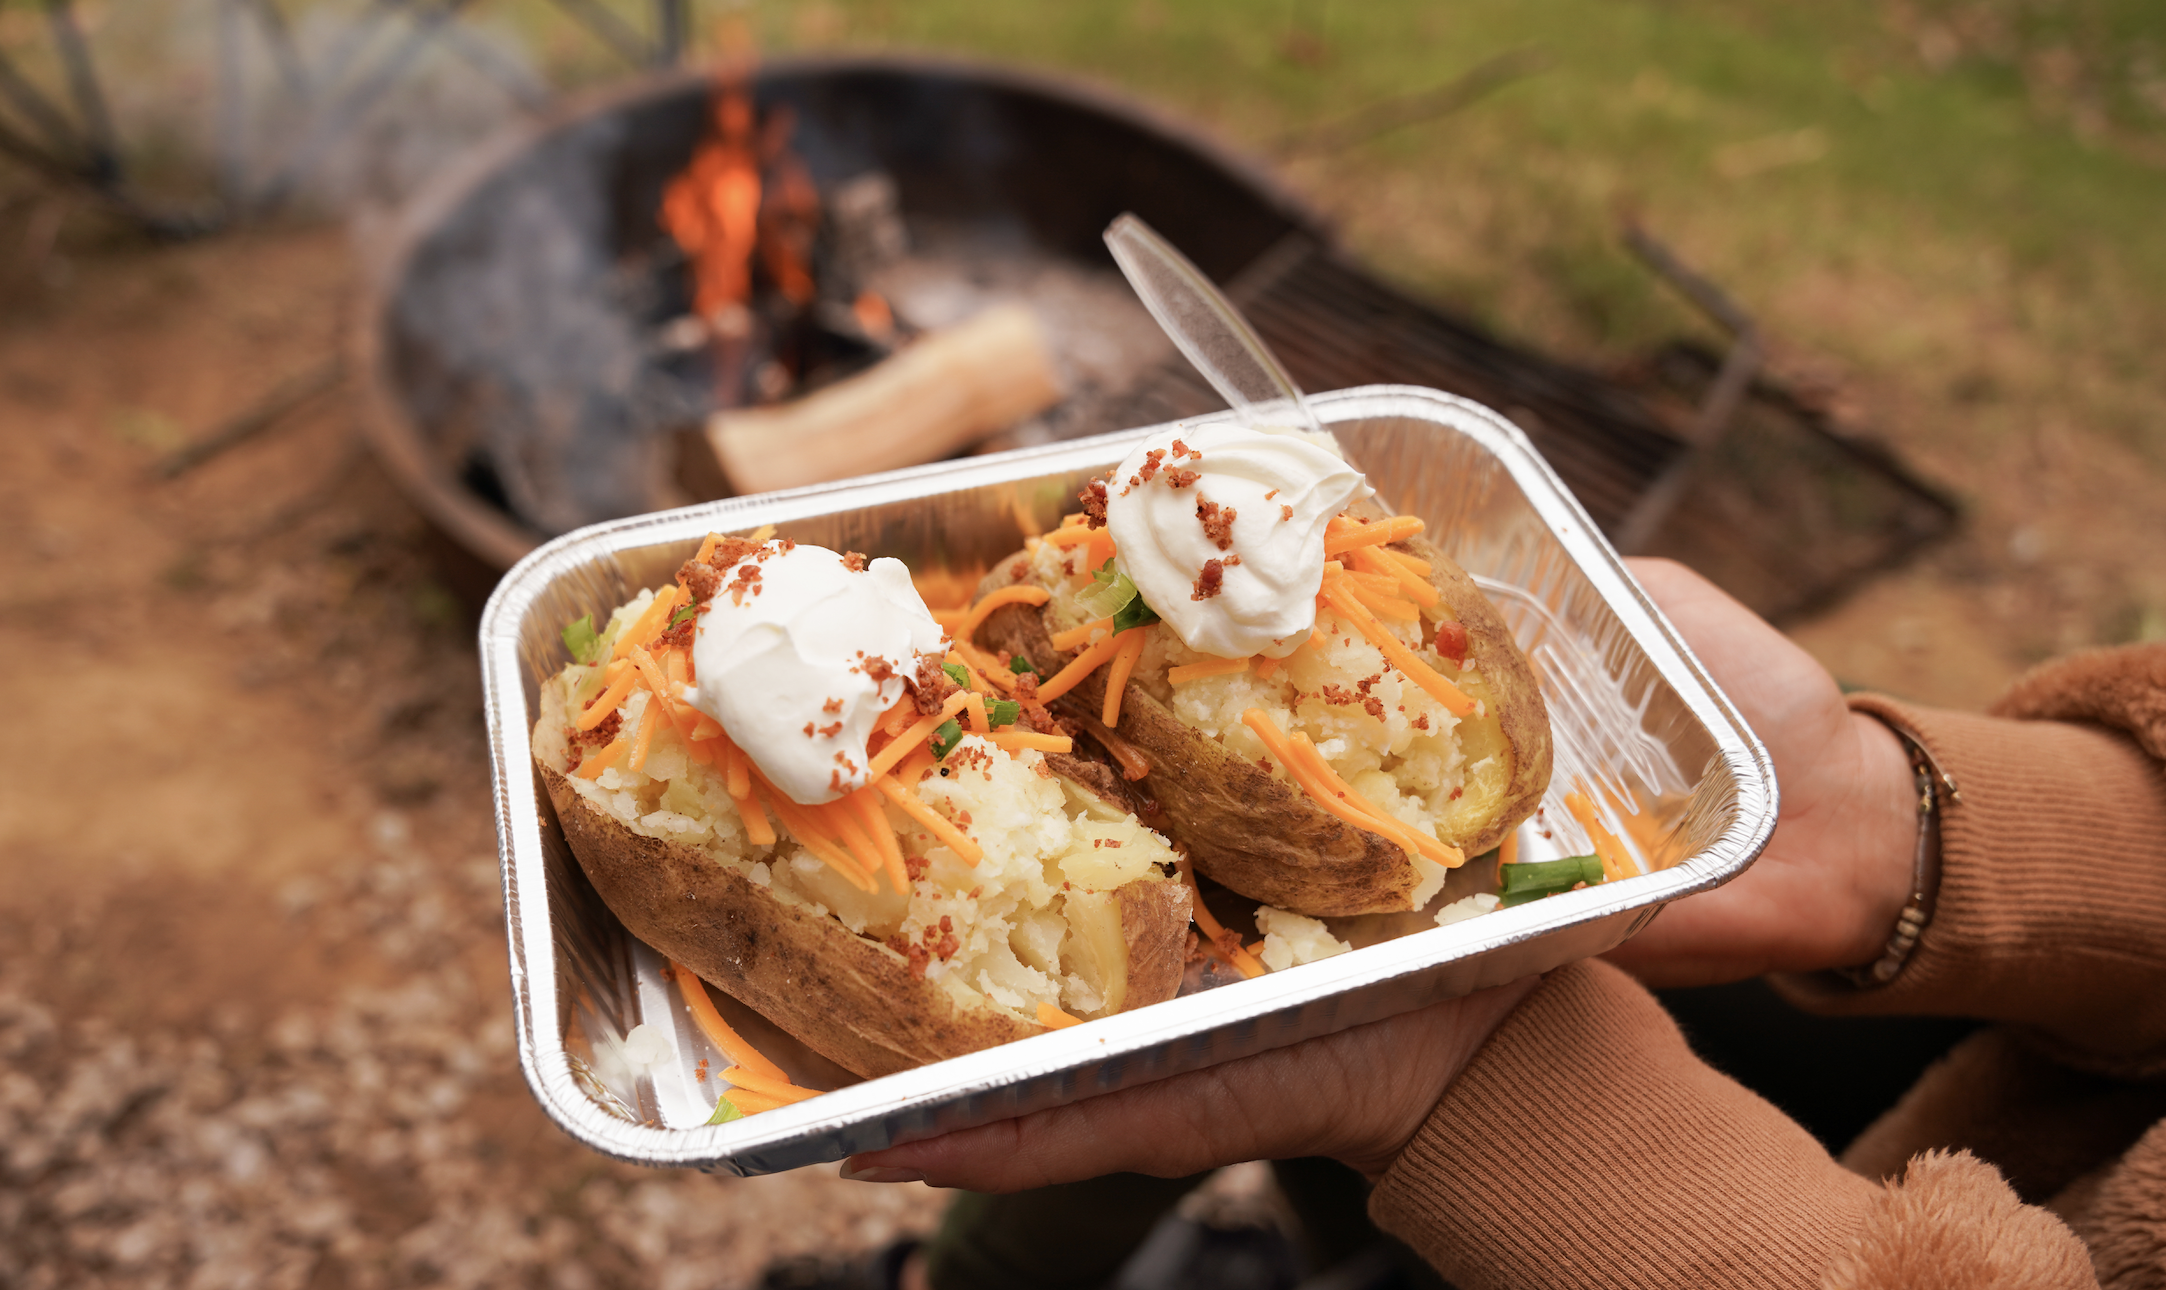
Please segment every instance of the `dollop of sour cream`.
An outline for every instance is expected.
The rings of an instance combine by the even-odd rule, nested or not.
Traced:
[[[902,696],[922,654],[943,652],[943,635],[898,559],[846,557],[825,547],[770,540],[723,571],[722,587],[701,611],[691,652],[699,684],[685,689],[685,700],[715,718],[772,784],[797,803],[813,805],[837,800],[867,783],[868,742],[877,719]]]
[[[1161,432],[1140,443],[1107,480],[1106,519],[1116,546],[1116,566],[1134,582],[1143,600],[1191,650],[1222,657],[1287,656],[1305,640],[1316,619],[1314,599],[1322,584],[1326,525],[1349,505],[1373,494],[1360,474],[1330,447],[1298,431],[1214,425]]]

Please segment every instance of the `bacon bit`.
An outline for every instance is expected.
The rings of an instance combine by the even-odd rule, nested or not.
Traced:
[[[910,881],[914,882],[923,876],[930,866],[930,861],[920,856],[910,855],[905,857],[904,861],[906,873]]]
[[[1448,801],[1457,801],[1463,794],[1463,788],[1455,788],[1448,796]]]
[[[1280,490],[1275,488],[1264,494],[1264,500],[1268,501],[1274,499],[1278,494]]]
[[[930,960],[930,954],[923,946],[913,943],[898,933],[886,942],[889,948],[908,959],[908,969],[913,978],[924,979]]]
[[[824,702],[821,709],[824,714],[832,715],[839,714],[843,705],[840,697],[831,697]]]
[[[931,654],[921,655],[915,676],[908,682],[918,713],[928,715],[939,710],[957,689],[951,677],[945,672],[940,658]]]
[[[1360,702],[1361,696],[1334,683],[1327,682],[1321,688],[1320,694],[1324,701],[1336,706],[1350,706]],[[810,728],[808,723],[808,733]]]
[[[887,680],[897,676],[894,666],[883,657],[875,655],[867,657],[863,667],[864,674],[876,684],[883,684]]]
[[[1448,659],[1456,666],[1463,667],[1467,656],[1469,639],[1467,630],[1464,625],[1456,622],[1438,622],[1435,628],[1434,647],[1439,656]]]
[[[760,554],[763,543],[745,538],[710,535],[711,547],[706,547],[697,559],[718,571],[724,571],[746,559]]]
[[[813,722],[808,721],[805,726],[803,732],[804,736],[808,738],[814,737],[815,733],[815,726]]]
[[[1164,472],[1169,487],[1176,490],[1190,486],[1200,479],[1200,472],[1183,468],[1170,468]]]
[[[841,555],[841,561],[845,568],[852,572],[865,573],[868,558],[860,552],[848,551]]]
[[[755,596],[759,593],[762,573],[757,561],[741,564],[727,586],[732,598],[733,604],[741,606],[748,590]]]
[[[1177,459],[1184,456],[1200,459],[1200,454],[1191,449],[1180,439],[1175,439],[1172,444],[1172,456]]]
[[[1411,724],[1417,729],[1427,731],[1430,727],[1429,719],[1426,713],[1416,715]]]
[[[567,737],[573,745],[581,747],[603,746],[615,739],[621,730],[621,712],[611,709],[599,724],[589,730],[581,730],[576,726],[567,726]]]
[[[848,787],[842,778],[842,772],[838,769],[831,769],[831,777],[828,791],[834,793],[841,793],[847,791]]]
[[[712,565],[701,561],[686,561],[679,569],[676,580],[691,594],[692,603],[704,606],[722,586],[722,573]]]
[[[1204,529],[1206,536],[1221,552],[1231,548],[1231,529],[1238,513],[1234,508],[1221,506],[1204,498],[1199,491],[1196,504],[1196,514]]]
[[[1130,486],[1144,486],[1159,472],[1166,451],[1159,449],[1147,451],[1145,461],[1136,475],[1131,476],[1129,482]]]
[[[1191,597],[1192,601],[1202,601],[1218,596],[1222,590],[1224,561],[1212,559],[1205,562],[1194,584]]]
[[[843,729],[844,723],[838,721],[820,728],[818,733],[823,737],[832,738]]]
[[[1093,478],[1078,495],[1083,507],[1084,527],[1095,530],[1105,526],[1108,500],[1106,478]]]

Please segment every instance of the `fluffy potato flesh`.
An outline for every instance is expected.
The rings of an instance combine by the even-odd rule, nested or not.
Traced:
[[[542,685],[533,748],[553,791],[588,814],[588,833],[614,830],[659,843],[741,880],[732,889],[784,906],[800,929],[826,919],[891,961],[899,991],[937,990],[952,1010],[1003,1015],[1033,1030],[1040,1003],[1087,1020],[1172,995],[1178,984],[1178,953],[1187,926],[1185,889],[1165,873],[1174,858],[1165,841],[1127,812],[1055,776],[1037,752],[1010,754],[970,735],[912,789],[920,800],[965,826],[985,855],[970,865],[896,806],[886,815],[916,873],[908,892],[895,891],[884,877],[868,893],[822,863],[779,826],[777,843],[752,843],[717,768],[697,762],[674,728],[662,722],[638,771],[620,761],[593,779],[578,778],[569,718],[601,691],[601,667],[573,664]],[[621,730],[636,730],[652,696],[636,688],[618,710]],[[1149,891],[1143,918],[1123,923],[1121,889],[1132,886]],[[642,934],[650,911],[617,909],[628,925]],[[645,594],[616,615],[619,622],[642,611]],[[731,990],[727,970],[701,972]],[[869,1062],[829,1053],[860,1072]],[[580,854],[592,877],[599,858]]]
[[[1171,684],[1169,669],[1209,661],[1161,625],[1151,630],[1124,704],[1119,734],[1156,752],[1144,788],[1167,805],[1164,827],[1192,851],[1201,870],[1237,891],[1302,913],[1334,915],[1420,908],[1442,887],[1444,868],[1365,833],[1363,841],[1308,800],[1242,717],[1261,709],[1282,732],[1306,734],[1326,762],[1358,793],[1389,815],[1471,855],[1492,846],[1536,808],[1549,778],[1548,719],[1531,671],[1494,609],[1465,574],[1433,548],[1417,543],[1406,549],[1431,562],[1441,601],[1418,622],[1385,622],[1394,635],[1480,706],[1460,718],[1388,663],[1377,647],[1329,608],[1319,612],[1314,640],[1265,677],[1250,669]],[[1043,666],[1051,635],[1093,621],[1075,595],[1094,585],[1076,549],[1045,544],[1000,566],[984,589],[1022,579],[1054,592],[1042,610],[1000,610],[988,622],[981,644],[1030,654]],[[1439,653],[1433,644],[1440,622],[1465,631],[1468,650],[1460,663]],[[1073,692],[1073,702],[1096,712],[1104,686],[1096,675]],[[1169,723],[1210,747],[1168,748],[1182,737],[1161,728]]]

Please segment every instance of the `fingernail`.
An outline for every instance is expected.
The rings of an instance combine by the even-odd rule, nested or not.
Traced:
[[[921,1182],[925,1179],[921,1172],[907,1168],[865,1165],[861,1166],[846,1160],[840,1170],[840,1177],[847,1180],[887,1184]]]

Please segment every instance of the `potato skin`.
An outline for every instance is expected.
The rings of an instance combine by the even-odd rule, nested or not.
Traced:
[[[587,802],[554,768],[537,764],[571,849],[603,900],[634,935],[757,1011],[838,1065],[869,1079],[1044,1032],[1044,1027],[995,1008],[966,1009],[936,983],[912,975],[902,954],[849,930],[836,919],[784,904],[760,886],[689,847],[636,833]],[[1188,914],[1188,890],[1177,881],[1133,882],[1118,890],[1130,956],[1129,1008],[1171,997],[1178,988]],[[1171,889],[1179,898],[1168,899],[1153,888]],[[1172,955],[1170,979],[1161,960]]]
[[[1347,824],[1311,801],[1301,789],[1193,730],[1141,687],[1131,686],[1124,698],[1117,733],[1144,751],[1154,769],[1133,787],[1159,802],[1163,813],[1149,822],[1179,844],[1203,874],[1249,898],[1310,916],[1327,917],[1408,910],[1417,877],[1402,848],[1379,835]],[[1482,679],[1474,694],[1489,701],[1510,766],[1495,811],[1483,811],[1459,837],[1444,839],[1472,856],[1493,846],[1538,806],[1550,776],[1551,750],[1547,713],[1530,668],[1495,609],[1465,571],[1426,543],[1396,545],[1432,563],[1431,579],[1454,617],[1468,629],[1470,659]],[[981,646],[1024,655],[1045,665],[1075,656],[1055,649],[1041,609],[1011,604],[993,612],[978,633]],[[1096,714],[1104,703],[1102,667],[1056,702]],[[981,595],[1018,580],[1013,572],[1030,568],[1026,557],[998,562],[979,590]]]

